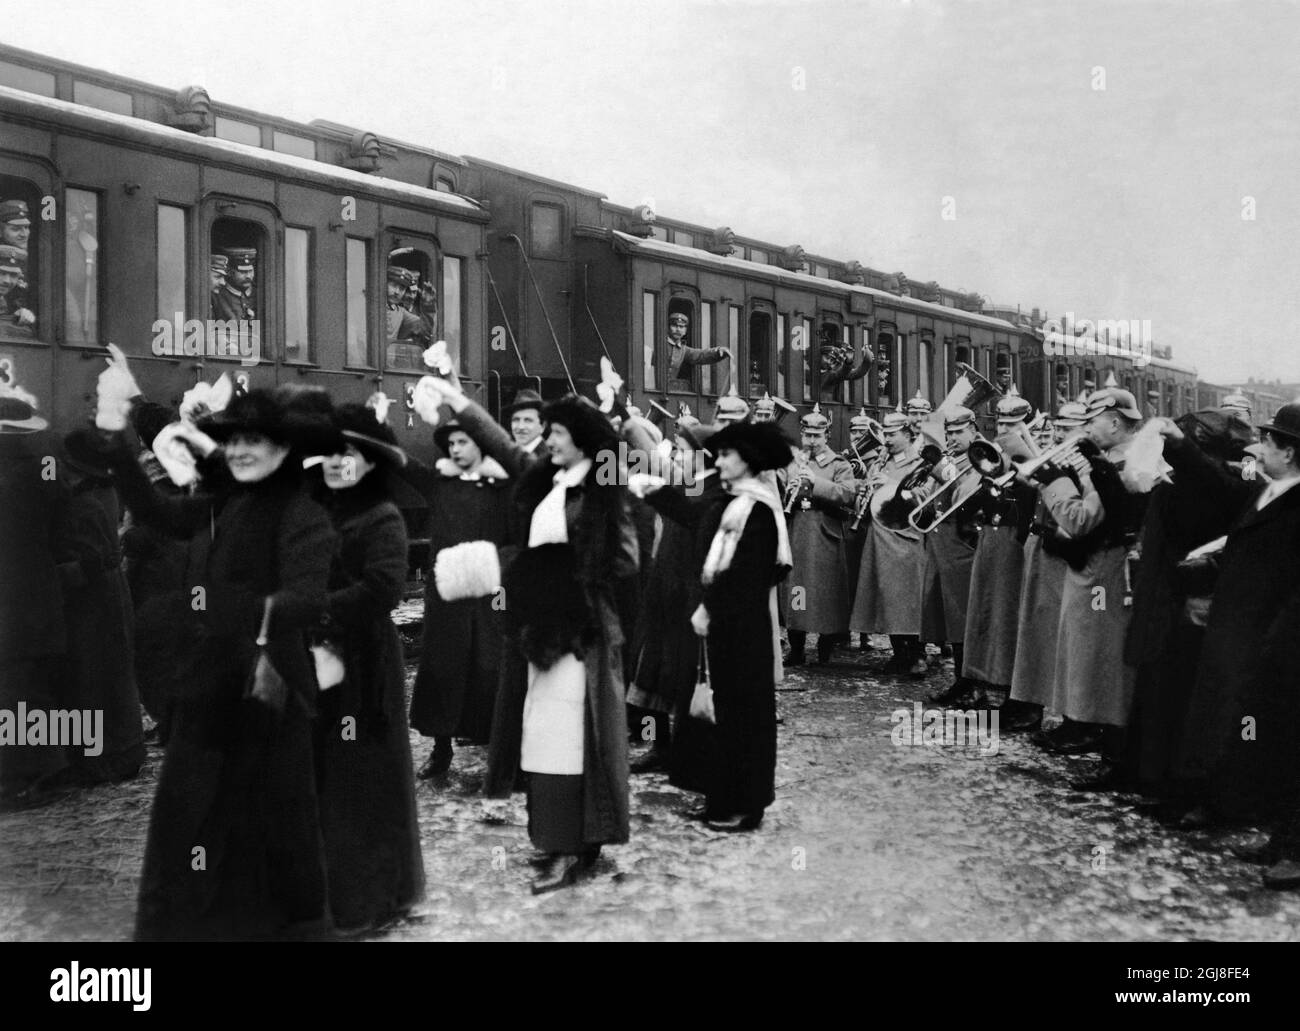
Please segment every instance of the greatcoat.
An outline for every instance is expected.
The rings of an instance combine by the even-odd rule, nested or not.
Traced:
[[[963,643],[977,533],[973,520],[974,508],[971,500],[979,485],[979,474],[971,469],[963,474],[958,485],[945,494],[945,500],[936,503],[937,515],[949,510],[955,505],[962,510],[951,515],[930,532],[923,534],[923,560],[920,597],[922,642]]]
[[[850,623],[851,629],[858,632],[894,635],[915,635],[920,633],[920,586],[924,558],[920,533],[910,528],[894,529],[881,520],[881,507],[894,496],[900,482],[920,464],[919,453],[910,447],[898,456],[890,456],[880,472],[884,482],[872,493],[869,517]]]
[[[851,510],[854,496],[852,470],[849,462],[828,447],[823,447],[808,460],[812,478],[807,510],[803,501],[796,501],[788,517],[790,542],[794,565],[784,589],[780,591],[781,609],[787,629],[822,634],[846,634],[849,629],[849,615],[852,599],[849,589],[847,530],[846,514]],[[786,472],[789,477],[797,476],[797,467],[792,465]]]
[[[1061,601],[1067,565],[1063,558],[1045,549],[1045,537],[1057,534],[1056,525],[1040,495],[1035,502],[1035,514],[1030,534],[1023,547],[1023,567],[1017,623],[1017,644],[1012,680],[1011,699],[1047,707],[1054,702],[1055,669]]]

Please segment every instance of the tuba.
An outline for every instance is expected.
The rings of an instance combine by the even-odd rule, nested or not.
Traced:
[[[957,362],[956,367],[961,374],[935,412],[935,416],[941,419],[956,408],[964,407],[973,411],[993,398],[1003,396],[1003,391],[967,363]]]

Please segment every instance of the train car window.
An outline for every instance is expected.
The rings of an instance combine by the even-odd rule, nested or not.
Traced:
[[[99,337],[99,297],[102,263],[98,253],[100,246],[99,194],[88,190],[69,188],[65,191],[64,215],[65,235],[65,266],[64,271],[65,307],[65,339],[72,344],[98,343]]]
[[[214,132],[217,138],[236,142],[255,147],[261,147],[261,130],[258,125],[216,115],[215,121]]]
[[[955,362],[973,366],[970,349],[969,342],[961,342],[966,338],[958,338],[958,342],[955,348]]]
[[[668,232],[666,228],[658,225],[651,227],[651,234],[652,238],[659,240],[663,242],[668,242]]]
[[[860,399],[863,404],[875,402],[875,389],[870,376],[861,378],[861,387],[854,389],[860,391]],[[869,331],[868,327],[864,325],[860,327],[860,342],[863,356],[872,354]],[[874,357],[871,363],[874,364]]]
[[[712,302],[701,302],[700,311],[700,346],[706,349],[714,347],[714,334],[713,330],[714,316],[714,306]],[[701,366],[701,389],[704,394],[714,396],[718,393],[716,386],[718,365],[714,364]]]
[[[51,73],[10,62],[0,61],[0,85],[48,97],[55,97],[56,93],[55,76]]]
[[[130,93],[101,86],[93,83],[77,80],[73,83],[73,99],[75,103],[126,116],[133,116],[133,99]]]
[[[224,258],[225,281],[214,287],[209,298],[209,317],[214,323],[212,330],[213,337],[208,353],[218,357],[261,359],[262,355],[262,330],[265,308],[264,270],[262,262],[267,251],[264,229],[259,223],[244,219],[221,217],[212,222],[209,253],[213,258]]]
[[[813,349],[816,345],[820,355],[820,341],[815,345],[813,336],[814,330],[812,319],[805,317],[801,321],[803,347],[798,351],[801,365],[801,396],[803,401],[810,402],[814,399],[815,390]]]
[[[1011,386],[1014,375],[1011,356],[1006,350],[999,350],[995,357],[995,374],[994,381],[998,388],[1004,392]],[[1007,345],[999,345],[1004,348]]]
[[[748,326],[749,356],[749,393],[754,396],[761,396],[767,389],[770,374],[772,354],[772,335],[773,327],[771,314],[763,311],[756,311],[751,313]]]
[[[558,205],[546,203],[532,203],[531,208],[530,237],[530,256],[537,258],[559,258],[563,256],[563,240],[562,233],[563,211]]]
[[[751,248],[749,251],[749,260],[756,263],[767,264],[769,259],[767,252],[757,248]]]
[[[423,351],[434,341],[438,320],[439,297],[436,276],[437,258],[430,243],[422,243],[393,248],[388,255],[386,277],[385,363],[387,368],[423,371]]]
[[[877,336],[877,357],[876,384],[878,404],[885,407],[896,405],[894,377],[896,337],[892,329],[882,327]]]
[[[454,179],[446,175],[440,174],[436,176],[434,187],[437,192],[456,193],[456,185]]]
[[[787,381],[789,370],[789,349],[787,345],[787,332],[786,315],[778,313],[777,317],[776,340],[776,395],[784,399],[787,395]]]
[[[285,227],[284,263],[285,319],[284,360],[293,363],[306,363],[312,360],[310,341],[310,283],[311,231],[302,228]]]
[[[346,242],[346,364],[350,367],[374,367],[374,357],[369,341],[370,311],[368,286],[370,273],[369,242],[363,239],[348,238]]]
[[[463,340],[463,258],[444,255],[443,265],[442,314],[443,322],[442,337],[447,343],[449,355],[458,369],[464,367],[460,364]]]
[[[696,392],[699,379],[699,366],[682,365],[683,353],[680,349],[697,347],[695,307],[690,299],[675,296],[668,304],[666,338],[662,346],[665,355],[668,381],[668,390],[680,392]]]
[[[917,380],[919,389],[928,397],[937,395],[931,380],[933,339],[927,336],[922,336],[919,341],[918,352],[918,363]]]
[[[728,348],[730,352],[730,358],[726,364],[726,372],[729,382],[718,382],[719,395],[730,390],[731,382],[730,377],[734,377],[735,384],[739,393],[741,372],[739,363],[740,349],[740,338],[741,310],[739,306],[731,305],[728,312]]]
[[[40,191],[28,181],[8,176],[0,176],[0,338],[27,339],[35,337],[46,326],[40,310],[41,271],[37,259],[40,252],[38,245],[39,214],[33,219],[33,213],[39,213],[42,207]]]
[[[272,136],[272,150],[308,159],[315,160],[317,156],[316,141],[309,138],[274,130]]]
[[[187,267],[188,247],[187,212],[185,208],[167,204],[159,204],[157,210],[156,270],[157,318],[166,323],[176,325],[183,324],[186,319],[187,306]]]
[[[657,345],[658,335],[656,323],[657,294],[646,290],[643,295],[642,327],[644,384],[647,391],[658,390],[657,357]]]
[[[694,247],[695,241],[693,234],[682,231],[674,231],[674,243],[680,246],[687,247]]]
[[[852,340],[852,329],[848,325],[841,327],[841,339],[840,343],[844,360],[852,367],[856,356]],[[845,404],[852,404],[853,383],[846,378],[839,387],[840,401]]]

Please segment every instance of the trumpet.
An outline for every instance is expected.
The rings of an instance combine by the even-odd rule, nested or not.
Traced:
[[[995,466],[988,450],[981,448],[977,452],[974,443],[971,450],[976,452],[972,460],[979,459],[982,464],[980,470],[983,475],[987,476],[994,487],[1004,489],[1011,484],[1017,475],[1027,478],[1047,463],[1061,464],[1075,458],[1085,459],[1100,452],[1085,430],[1078,430],[1058,444],[1021,463],[1018,468],[1003,472],[1000,452],[997,456]]]

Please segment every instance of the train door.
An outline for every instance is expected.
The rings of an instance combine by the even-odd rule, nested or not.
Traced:
[[[877,326],[875,354],[876,358],[875,375],[871,377],[872,399],[881,410],[893,409],[901,403],[902,345],[895,322],[882,320]]]
[[[553,194],[534,194],[529,197],[525,214],[527,220],[523,243],[525,268],[520,280],[522,320],[518,330],[530,368],[546,377],[563,377],[564,367],[557,354],[571,355],[573,241],[568,209],[563,198]]]
[[[57,219],[57,210],[54,177],[44,163],[6,156],[0,167],[0,206],[5,209],[6,222],[0,223],[0,340],[0,383],[10,388],[20,388],[37,397],[37,411],[48,419],[53,413],[54,361],[51,348],[57,336],[54,308],[56,301],[54,268]]]
[[[774,373],[785,346],[783,335],[778,333],[777,314],[774,304],[767,300],[754,299],[750,301],[747,322],[748,361],[746,390],[740,392],[752,399],[761,398],[764,393],[779,393]]]

